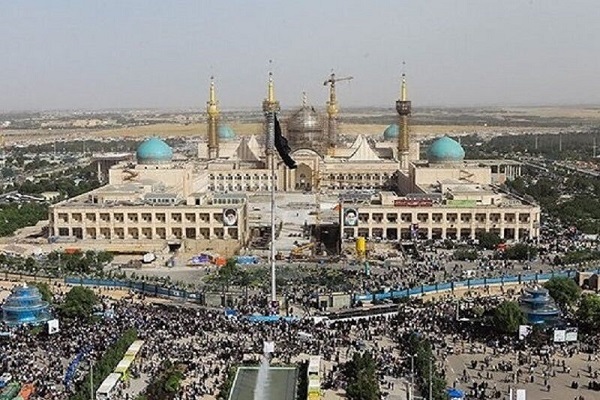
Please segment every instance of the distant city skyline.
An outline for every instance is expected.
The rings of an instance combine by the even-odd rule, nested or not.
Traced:
[[[333,69],[338,76],[352,75],[354,80],[337,85],[340,109],[360,107],[392,107],[399,94],[400,80],[405,60],[409,96],[415,107],[459,106],[600,105],[600,44],[596,27],[600,12],[597,1],[519,0],[491,1],[484,0],[364,1],[346,0],[288,2],[272,1],[190,1],[163,2],[150,0],[72,2],[65,0],[48,2],[25,0],[17,2],[0,1],[0,92],[0,111],[75,109],[205,109],[210,78],[214,74],[221,109],[259,108],[266,94],[267,73],[271,67],[275,75],[276,96],[284,109],[302,104],[302,92],[306,90],[309,104],[324,106],[328,92],[323,83]]]

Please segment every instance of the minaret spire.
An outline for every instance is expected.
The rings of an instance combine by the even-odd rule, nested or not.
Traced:
[[[409,101],[407,95],[406,75],[403,71],[402,76],[400,99],[396,101],[396,110],[399,116],[398,127],[399,125],[398,147],[399,167],[404,170],[408,169],[408,166],[410,154],[410,135],[409,118],[411,114],[411,101]]]
[[[329,85],[329,100],[327,103],[327,109],[328,119],[327,123],[328,147],[328,154],[333,157],[338,140],[338,123],[337,118],[339,111],[335,88],[336,82],[348,80],[353,80],[352,76],[337,78],[333,70],[330,76],[324,83],[324,86]]]
[[[271,169],[271,166],[274,160],[273,156],[274,152],[274,114],[280,111],[280,103],[275,99],[274,86],[273,72],[269,71],[267,98],[262,102],[262,107],[265,117],[265,127],[266,139],[265,144],[266,164],[266,168]],[[273,61],[269,61],[270,65]]]
[[[273,74],[271,70],[269,73],[268,87],[268,91],[267,100],[269,103],[273,103],[275,102],[274,85],[273,78]]]
[[[211,160],[217,159],[219,155],[219,151],[218,134],[217,135],[218,127],[219,111],[216,96],[214,77],[212,75],[210,79],[211,79],[209,91],[209,100],[207,103],[207,113],[208,125],[207,129],[208,143],[208,158]]]

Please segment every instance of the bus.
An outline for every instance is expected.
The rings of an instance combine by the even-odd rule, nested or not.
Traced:
[[[113,372],[104,380],[96,392],[96,400],[113,400],[117,398],[115,396],[116,392],[116,388],[121,378],[121,374]]]
[[[307,373],[308,391],[307,400],[319,400],[322,398],[321,385],[321,356],[310,356],[308,364]]]
[[[338,321],[340,322],[351,321],[349,320],[355,321],[377,317],[382,317],[389,318],[398,315],[399,307],[397,303],[377,306],[369,305],[362,305],[364,306],[339,311],[334,313],[330,313],[327,315],[331,323]]]

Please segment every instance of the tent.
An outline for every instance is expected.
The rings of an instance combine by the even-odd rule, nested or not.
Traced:
[[[454,388],[448,388],[447,390],[448,398],[451,400],[463,400],[464,398],[464,394],[461,390]]]

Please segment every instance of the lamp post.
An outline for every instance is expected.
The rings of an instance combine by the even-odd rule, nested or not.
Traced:
[[[411,359],[411,386],[415,385],[414,384],[414,356],[416,355],[410,355]]]
[[[410,400],[412,400],[414,388],[414,355],[411,355],[411,393]]]
[[[432,373],[433,359],[433,355],[429,360],[429,400],[433,400],[433,377]]]
[[[94,400],[94,394],[93,377],[93,362],[90,356],[90,396],[91,400]]]

